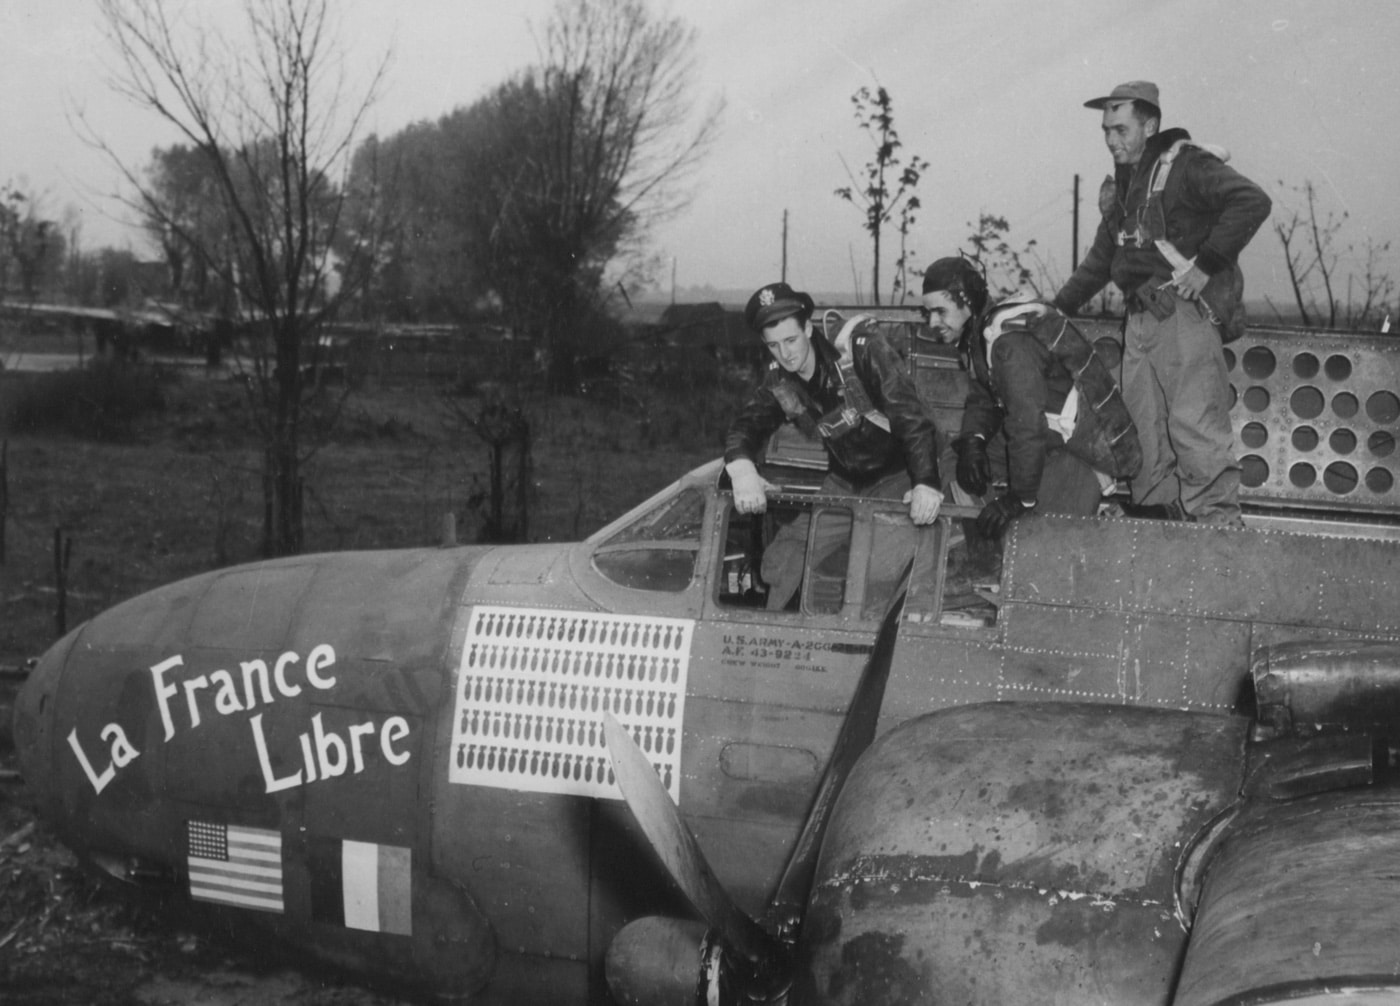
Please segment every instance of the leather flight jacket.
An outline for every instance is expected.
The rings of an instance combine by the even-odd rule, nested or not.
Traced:
[[[761,384],[732,423],[725,440],[725,462],[741,457],[756,460],[765,442],[786,421],[792,421],[810,436],[820,438],[827,451],[830,470],[856,488],[863,488],[905,468],[912,483],[939,487],[934,425],[919,399],[905,363],[872,321],[861,324],[851,335],[849,360],[845,362],[822,331],[815,329],[810,340],[817,358],[815,374],[808,382],[771,361]]]

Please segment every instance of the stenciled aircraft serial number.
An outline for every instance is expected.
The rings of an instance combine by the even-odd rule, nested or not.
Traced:
[[[719,654],[720,662],[732,666],[750,666],[771,669],[784,665],[794,665],[797,670],[824,673],[829,670],[820,658],[837,651],[837,645],[828,640],[754,636],[737,633],[724,633]]]

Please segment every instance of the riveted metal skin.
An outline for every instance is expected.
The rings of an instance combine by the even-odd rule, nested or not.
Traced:
[[[912,719],[878,740],[852,773],[828,831],[808,914],[793,1004],[1045,1004],[1125,1006],[1168,1003],[1187,937],[1174,915],[1174,873],[1192,838],[1232,801],[1239,788],[1246,721],[1200,714],[1059,704],[983,704]]]

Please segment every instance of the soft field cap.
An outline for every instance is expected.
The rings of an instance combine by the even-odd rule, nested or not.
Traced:
[[[1130,100],[1139,100],[1150,104],[1159,109],[1161,108],[1157,84],[1146,81],[1132,81],[1115,86],[1110,95],[1093,99],[1084,103],[1084,107],[1101,110],[1114,103]]]

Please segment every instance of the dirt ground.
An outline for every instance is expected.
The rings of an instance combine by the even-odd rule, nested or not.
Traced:
[[[0,718],[6,719],[25,664],[57,638],[56,531],[69,543],[64,620],[67,628],[129,596],[207,569],[257,559],[261,509],[256,450],[241,409],[240,388],[183,380],[165,388],[166,407],[121,443],[102,443],[4,428],[5,408],[25,377],[0,372],[0,437],[7,445],[8,487],[4,562],[0,562]],[[166,914],[126,903],[81,870],[35,814],[18,773],[7,722],[0,732],[0,1002],[43,1004],[278,1004],[390,1006],[411,1001],[210,938]],[[307,465],[306,551],[438,544],[445,512],[456,514],[459,540],[474,540],[487,464],[485,446],[444,422],[438,396],[410,386],[354,395],[346,404],[338,430]],[[532,406],[533,456],[531,540],[571,540],[586,534],[718,452],[718,442],[676,446],[655,442],[655,425],[584,400],[567,399]]]

